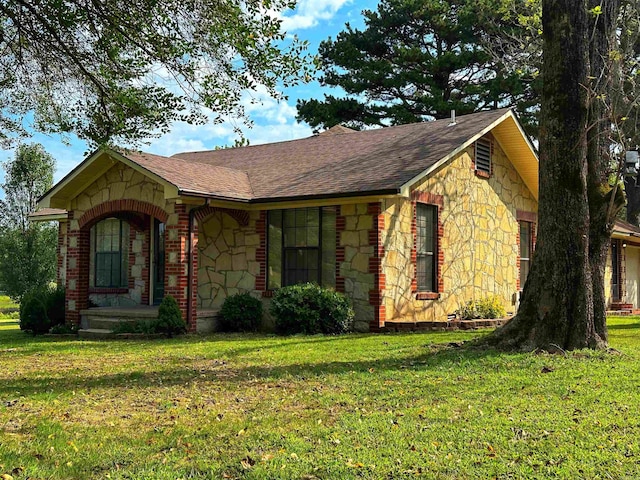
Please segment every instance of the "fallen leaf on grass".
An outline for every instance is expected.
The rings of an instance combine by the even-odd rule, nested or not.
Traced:
[[[245,457],[247,458],[242,459],[240,463],[241,463],[242,467],[246,470],[250,469],[254,466],[256,462],[251,458],[249,457]]]

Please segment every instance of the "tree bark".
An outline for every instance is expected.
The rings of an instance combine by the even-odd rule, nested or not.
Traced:
[[[603,347],[605,343],[596,330],[594,319],[594,294],[590,255],[590,218],[588,190],[587,133],[589,122],[589,94],[587,90],[589,71],[589,21],[586,0],[543,0],[543,86],[541,108],[540,147],[539,229],[532,267],[524,288],[519,312],[512,320],[489,337],[487,341],[500,348],[527,350],[560,348],[567,349]]]
[[[590,40],[589,113],[589,127],[587,132],[588,148],[587,152],[588,172],[588,193],[590,212],[589,256],[593,285],[594,323],[597,334],[603,341],[607,340],[605,289],[604,271],[612,230],[616,215],[624,203],[623,195],[617,184],[612,187],[609,183],[609,174],[616,161],[611,159],[611,127],[612,110],[616,108],[611,102],[614,78],[613,57],[610,53],[615,49],[615,29],[620,7],[620,0],[608,0],[604,2],[597,0],[588,0],[590,11],[599,6],[602,12],[598,15],[591,15],[589,29]]]

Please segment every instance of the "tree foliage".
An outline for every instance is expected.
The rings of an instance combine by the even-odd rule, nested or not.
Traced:
[[[57,229],[52,224],[29,223],[28,214],[35,211],[36,201],[42,195],[53,185],[54,160],[39,144],[19,145],[12,160],[4,163],[5,181],[1,186],[5,193],[5,199],[0,201],[0,276],[1,288],[14,299],[19,299],[23,294],[31,289],[44,286],[55,278],[56,262]]]
[[[101,144],[110,140],[129,142],[166,132],[173,121],[204,122],[210,110],[219,122],[225,114],[244,115],[240,99],[243,91],[265,87],[270,94],[278,98],[277,82],[291,83],[299,80],[304,60],[300,55],[306,44],[295,41],[283,47],[284,36],[274,12],[294,7],[291,0],[225,0],[213,2],[194,0],[72,0],[68,1],[48,0],[0,1],[0,105],[0,140],[10,140],[13,133],[21,131],[25,114],[33,113],[35,129],[45,132],[72,132],[93,143]]]
[[[13,159],[4,163],[5,175],[5,181],[1,186],[5,193],[5,198],[0,201],[0,211],[2,215],[0,219],[0,226],[6,229],[24,232],[29,229],[28,215],[36,210],[37,199],[47,191],[53,184],[53,175],[55,167],[55,159],[39,144],[20,144],[17,149]]]
[[[496,17],[497,2],[486,0],[481,2],[466,0],[382,0],[376,11],[363,11],[366,27],[362,30],[354,29],[348,24],[335,40],[329,39],[321,43],[319,62],[324,74],[320,80],[323,85],[341,88],[347,94],[343,98],[326,94],[324,100],[298,101],[298,118],[314,126],[330,127],[343,122],[354,129],[372,125],[401,124],[447,117],[452,109],[461,114],[518,104],[524,114],[537,97],[535,89],[539,86],[531,72],[506,68],[505,60],[495,56],[484,46],[487,37],[495,34],[496,25],[506,28],[510,25]],[[492,24],[481,19],[489,16],[496,21]]]

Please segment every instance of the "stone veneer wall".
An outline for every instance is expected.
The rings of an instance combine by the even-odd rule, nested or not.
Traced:
[[[359,331],[369,331],[372,326],[374,330],[378,320],[378,306],[379,300],[376,295],[377,291],[375,285],[378,269],[374,261],[377,244],[377,236],[371,234],[377,230],[373,220],[377,218],[378,204],[361,204],[346,204],[339,207],[336,220],[337,248],[336,253],[337,269],[336,290],[343,292],[352,300],[356,318],[355,329]]]
[[[517,263],[519,253],[517,238],[519,231],[516,215],[518,211],[537,213],[537,202],[494,139],[493,145],[492,172],[490,178],[481,178],[475,174],[472,160],[474,153],[473,145],[438,171],[413,187],[413,197],[430,195],[434,198],[442,197],[443,206],[438,208],[439,222],[442,227],[442,236],[438,251],[444,255],[439,273],[441,289],[436,299],[420,300],[412,289],[412,281],[415,277],[415,264],[411,257],[414,240],[412,229],[413,207],[411,199],[398,198],[382,200],[384,227],[381,233],[381,241],[384,251],[382,270],[385,275],[385,283],[381,291],[387,321],[444,321],[468,300],[479,299],[489,294],[499,294],[508,311],[512,309],[512,296],[516,292],[519,273]]]
[[[237,219],[222,211],[216,211],[204,219],[199,228],[198,237],[198,307],[208,309],[219,309],[226,298],[234,294],[249,292],[260,298],[261,292],[256,291],[256,279],[260,273],[260,264],[256,258],[257,251],[260,246],[260,236],[256,231],[256,223],[260,218],[260,212],[256,211],[248,212],[248,223],[244,225],[240,224]]]

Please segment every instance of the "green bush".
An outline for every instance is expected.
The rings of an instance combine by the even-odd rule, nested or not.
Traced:
[[[157,323],[156,324],[156,332],[165,334],[170,337],[177,334],[186,333],[186,324],[182,317],[182,314],[177,302],[174,297],[167,295],[163,299],[159,307]]]
[[[270,311],[275,320],[276,331],[281,334],[287,335],[299,333],[310,334],[322,333],[327,334],[339,334],[351,331],[353,327],[354,312],[347,297],[333,290],[324,288],[312,283],[294,285],[282,288],[276,291],[271,302]]]
[[[65,293],[63,287],[58,287],[49,286],[45,287],[38,287],[24,294],[21,301],[20,310],[20,329],[33,333],[34,335],[48,333],[51,328],[65,323]]]
[[[474,301],[469,301],[459,309],[458,314],[461,319],[489,319],[504,318],[506,315],[506,311],[501,300],[496,294],[492,296],[488,296],[480,300]]]
[[[62,324],[58,324],[51,327],[49,333],[54,334],[62,335],[63,334],[77,334],[78,330],[77,325],[69,325],[64,323]]]
[[[221,309],[219,326],[220,330],[225,331],[253,332],[258,330],[261,323],[263,310],[261,301],[253,297],[248,293],[241,293],[226,298]]]

